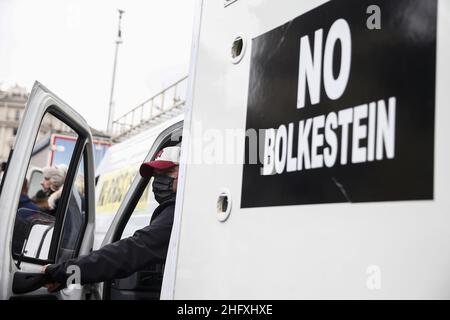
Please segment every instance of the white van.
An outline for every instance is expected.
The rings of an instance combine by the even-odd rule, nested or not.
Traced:
[[[450,298],[450,149],[447,144],[450,137],[450,89],[450,1],[422,0],[277,1],[201,0],[193,67],[191,111],[185,118],[183,141],[182,189],[178,191],[175,226],[164,278],[163,297],[179,299],[269,299],[332,298],[341,299]]]
[[[434,0],[379,0],[375,6],[368,0],[329,1],[319,0],[285,1],[199,0],[183,135],[182,152],[174,224],[164,274],[161,299],[258,299],[339,298],[380,299],[449,298],[450,200],[450,151],[446,144],[450,134],[449,120],[450,46],[450,2]],[[119,299],[159,298],[147,281],[158,275],[158,270],[139,272],[130,278],[105,283],[99,293],[94,286],[70,287],[51,295],[39,287],[40,266],[57,261],[60,252],[73,256],[89,253],[93,245],[95,212],[92,139],[86,122],[62,101],[38,83],[31,94],[0,194],[0,298]],[[73,182],[83,154],[85,185],[84,223],[75,246],[65,248],[60,236],[64,221],[57,219],[47,260],[12,254],[11,245],[21,182],[26,175],[27,163],[39,125],[35,120],[50,112],[70,125],[79,135],[79,142],[68,173],[68,180]],[[136,176],[104,238],[103,244],[119,240],[150,181]],[[151,147],[146,159],[151,159],[159,148],[173,143],[173,137],[181,135],[182,123],[177,123],[165,130]],[[64,216],[74,190],[68,187],[63,193],[59,218]]]

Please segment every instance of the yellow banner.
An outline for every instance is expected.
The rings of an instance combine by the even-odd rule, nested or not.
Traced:
[[[97,213],[115,214],[129,189],[138,171],[138,167],[130,167],[105,174],[100,177],[102,185],[98,199],[96,210]],[[138,210],[146,208],[148,204],[148,195],[149,189],[147,186],[136,207]]]

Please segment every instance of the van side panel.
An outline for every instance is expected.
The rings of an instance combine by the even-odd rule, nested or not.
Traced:
[[[423,61],[430,68],[436,67],[434,133],[431,140],[434,145],[432,187],[430,199],[420,199],[393,201],[341,202],[266,206],[242,206],[243,164],[227,162],[227,154],[238,160],[244,159],[245,139],[238,132],[232,149],[220,148],[213,141],[227,141],[226,132],[245,131],[248,109],[250,77],[253,39],[288,23],[329,2],[319,0],[315,1],[239,1],[225,7],[223,0],[203,1],[203,11],[190,128],[189,162],[186,170],[174,299],[265,299],[338,298],[383,299],[450,298],[450,150],[449,146],[450,92],[447,87],[450,82],[450,39],[447,34],[450,29],[450,3],[446,0],[437,2],[436,60]],[[228,219],[222,222],[218,213],[218,197],[224,190],[228,190],[231,209]],[[232,44],[238,34],[246,38],[246,48],[242,60],[236,64],[231,55]],[[411,19],[411,26],[419,26],[417,33],[410,33],[411,39],[421,42],[420,16]],[[381,5],[381,28],[383,28],[383,16],[389,15],[389,7]],[[361,26],[364,27],[370,14],[361,11]],[[323,45],[331,27],[323,24]],[[404,55],[415,55],[413,46],[404,48]],[[223,152],[223,163],[217,162],[217,152]],[[271,197],[271,190],[265,189],[265,197]],[[289,79],[277,79],[286,82],[286,86],[292,85]],[[310,30],[309,35],[313,40],[315,30]],[[271,53],[277,54],[278,47],[274,46]],[[410,95],[419,95],[418,91],[410,91]],[[283,44],[282,32],[278,44]],[[389,176],[380,177],[389,181]],[[268,94],[279,94],[275,90]],[[299,65],[291,65],[298,70]]]

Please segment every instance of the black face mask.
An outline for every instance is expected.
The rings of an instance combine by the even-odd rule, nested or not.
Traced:
[[[170,177],[166,175],[155,175],[154,178],[153,184],[152,184],[155,197],[156,201],[161,204],[161,203],[171,199],[176,197],[175,196],[176,194],[177,193],[173,192],[173,186],[174,178]]]

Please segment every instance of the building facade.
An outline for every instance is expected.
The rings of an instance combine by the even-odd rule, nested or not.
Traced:
[[[6,91],[0,91],[0,161],[2,162],[7,160],[10,150],[13,145],[20,121],[21,121],[28,97],[28,95],[25,89],[16,85],[13,87]]]
[[[27,101],[29,96],[25,88],[24,88],[17,85],[7,90],[0,90],[0,162],[7,161],[9,153],[13,146],[19,125],[22,119]],[[74,132],[66,125],[53,116],[46,116],[41,126],[38,139],[51,131],[66,132]]]

